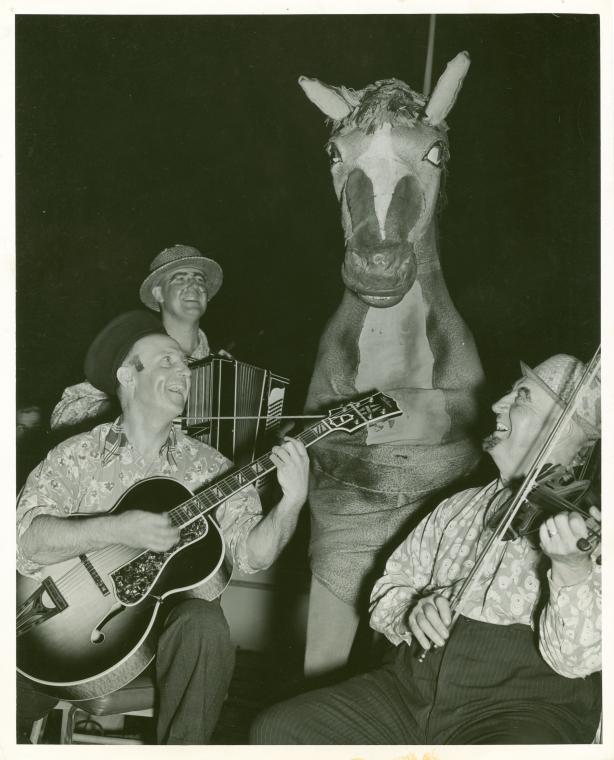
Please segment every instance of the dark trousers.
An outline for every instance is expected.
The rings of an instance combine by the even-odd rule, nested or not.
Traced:
[[[188,599],[175,604],[167,616],[157,649],[156,673],[159,695],[157,718],[157,739],[159,744],[208,744],[218,719],[230,684],[235,662],[235,649],[231,642],[229,628],[219,601],[209,602],[198,599]]]
[[[198,599],[183,599],[173,603],[169,610],[161,609],[166,615],[158,642],[155,675],[158,688],[157,723],[157,741],[161,744],[205,744],[209,741],[219,717],[234,669],[235,649],[231,642],[229,628],[218,600],[211,602]],[[59,701],[37,691],[35,686],[22,677],[18,677],[17,702],[17,742],[27,742],[33,721],[45,715]]]
[[[253,724],[250,739],[256,744],[458,744],[590,743],[594,738],[600,715],[600,679],[598,674],[585,679],[569,679],[556,674],[543,660],[535,644],[533,631],[526,625],[499,626],[460,618],[456,623],[445,647],[430,652],[421,664],[410,647],[402,643],[382,667],[335,686],[310,692],[272,707],[260,715]]]

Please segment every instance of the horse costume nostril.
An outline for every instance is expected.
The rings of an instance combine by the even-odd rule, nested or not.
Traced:
[[[397,183],[387,211],[385,227],[386,239],[395,239],[406,240],[418,222],[426,207],[424,193],[416,177],[411,175],[406,175]]]

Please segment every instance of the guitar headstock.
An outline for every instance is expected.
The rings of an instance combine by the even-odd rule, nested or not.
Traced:
[[[351,433],[358,429],[375,422],[401,415],[402,411],[393,398],[381,392],[377,392],[364,398],[350,402],[343,406],[330,410],[324,421],[333,429]]]

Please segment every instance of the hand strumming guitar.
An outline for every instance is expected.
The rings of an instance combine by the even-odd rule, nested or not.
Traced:
[[[131,510],[113,517],[113,528],[117,535],[116,543],[140,549],[148,549],[158,552],[163,552],[169,550],[180,540],[180,529],[172,525],[170,517],[168,512],[158,514],[139,510]]]

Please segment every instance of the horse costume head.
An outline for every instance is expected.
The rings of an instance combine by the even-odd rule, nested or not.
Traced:
[[[342,273],[344,284],[370,306],[387,307],[397,304],[413,285],[418,272],[417,249],[421,240],[433,225],[442,175],[448,155],[447,125],[444,120],[453,106],[470,63],[468,53],[462,52],[451,61],[428,99],[397,79],[382,80],[359,91],[326,85],[318,80],[301,77],[299,83],[308,97],[332,122],[332,132],[327,147],[335,190],[341,206],[346,249]]]

